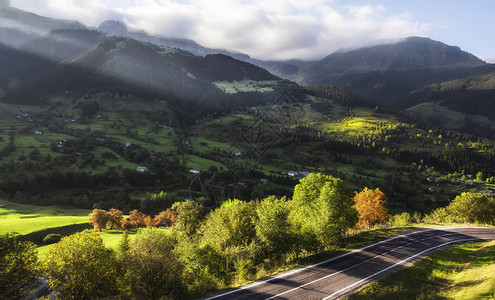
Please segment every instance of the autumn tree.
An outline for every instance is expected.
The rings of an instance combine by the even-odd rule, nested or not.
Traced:
[[[112,230],[113,229],[120,229],[122,228],[123,214],[120,210],[113,208],[109,210],[108,215],[109,218],[108,222],[110,225]]]
[[[50,288],[60,294],[61,298],[66,299],[92,299],[100,297],[112,296],[118,293],[117,287],[118,263],[116,255],[112,250],[106,248],[100,236],[94,232],[84,231],[64,238],[47,252],[42,269],[48,278]]]
[[[171,210],[161,211],[158,215],[156,215],[154,219],[154,223],[156,227],[170,227],[174,225],[177,220],[178,214],[176,211]]]
[[[383,192],[381,192],[378,188],[374,190],[370,190],[366,186],[363,191],[358,193],[354,197],[354,201],[357,209],[359,213],[359,220],[356,226],[365,226],[369,228],[374,225],[385,221],[388,217],[386,206],[386,198]]]
[[[96,229],[100,231],[106,229],[106,224],[110,221],[110,217],[109,213],[103,210],[98,209],[94,209],[89,220],[90,224]]]
[[[149,215],[144,218],[144,223],[146,227],[151,227],[155,226],[154,218],[150,217],[152,216],[149,216]]]
[[[128,218],[127,219],[133,228],[137,228],[144,227],[146,226],[145,219],[146,219],[146,215],[142,213],[137,210],[132,210],[134,211],[131,211]]]
[[[0,235],[0,299],[23,299],[28,296],[33,283],[36,282],[38,274],[37,265],[37,259],[36,246],[30,242],[25,242],[17,240],[17,238],[9,234],[4,235]]]

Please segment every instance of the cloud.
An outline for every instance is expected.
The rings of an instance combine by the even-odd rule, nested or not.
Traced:
[[[392,41],[413,35],[425,35],[432,25],[415,21],[413,16],[406,14],[393,15],[389,13],[385,7],[377,5],[341,5],[342,1],[312,0],[177,0],[48,0],[43,2],[36,0],[12,0],[13,6],[51,17],[76,20],[90,26],[97,26],[106,19],[116,19],[125,21],[130,29],[142,29],[152,34],[165,36],[191,39],[208,48],[220,48],[245,53],[257,58],[268,59],[319,59],[339,49],[349,49]]]
[[[486,56],[482,55],[480,55],[479,58],[488,63],[490,63],[495,64],[495,57]]]

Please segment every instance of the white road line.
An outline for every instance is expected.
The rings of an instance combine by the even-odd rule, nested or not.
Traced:
[[[323,300],[327,300],[335,296],[352,287],[370,279],[371,278],[388,270],[398,265],[401,265],[410,260],[425,253],[444,246],[449,244],[456,243],[471,241],[478,240],[484,240],[479,238],[474,238],[472,239],[466,239],[447,242],[442,244],[425,250],[419,253],[409,257],[397,263],[382,270],[371,275],[352,284],[335,292],[327,297],[323,298]]]
[[[387,254],[395,251],[401,248],[430,239],[449,236],[453,235],[457,235],[459,233],[452,233],[440,236],[436,236],[430,237],[415,241],[405,244],[383,253],[369,258],[361,262],[351,266],[344,269],[327,275],[307,283],[291,289],[268,298],[265,300],[268,300],[276,298],[280,296],[302,288],[320,281],[331,277],[339,274],[356,267],[376,258],[381,257]]]
[[[438,230],[436,229],[429,229],[425,230],[422,230],[396,236],[359,249],[351,251],[333,258],[315,264],[300,268],[294,270],[262,281],[247,285],[231,291],[210,297],[203,300],[209,300],[214,299],[232,294],[247,289],[267,283],[275,280],[280,279],[299,272],[316,267],[341,258],[367,249],[384,243],[404,237],[420,233]]]
[[[440,227],[428,228],[430,229],[416,231],[401,235],[390,238],[362,248],[351,251],[330,259],[311,265],[293,270],[271,278],[261,281],[246,285],[228,292],[206,298],[205,300],[209,300],[233,294],[241,291],[247,289],[258,286],[263,284],[295,274],[302,271],[316,267],[341,258],[367,249],[387,242],[412,235],[433,231],[452,229],[478,228],[480,227],[455,227],[457,226],[444,227],[438,226]]]

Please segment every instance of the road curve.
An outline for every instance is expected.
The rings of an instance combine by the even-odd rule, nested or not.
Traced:
[[[350,252],[314,265],[307,266],[238,288],[234,289],[206,298],[206,300],[239,299],[336,299],[355,290],[372,281],[391,273],[401,267],[441,249],[457,244],[487,240],[495,240],[495,228],[471,227],[437,227],[414,232],[394,237],[355,251]]]

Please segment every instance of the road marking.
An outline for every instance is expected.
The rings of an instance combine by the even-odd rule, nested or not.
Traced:
[[[471,239],[466,239],[447,242],[442,244],[425,250],[419,253],[409,257],[397,263],[382,270],[371,275],[352,284],[335,292],[327,297],[323,298],[323,300],[327,300],[339,294],[348,289],[365,281],[394,267],[398,265],[401,265],[406,262],[416,257],[425,253],[444,246],[449,244],[469,241],[480,240],[484,240],[479,238],[478,238],[475,238]]]
[[[244,286],[228,292],[206,298],[205,300],[209,300],[214,299],[225,296],[242,291],[243,290],[258,286],[275,280],[280,279],[299,272],[322,265],[327,263],[341,258],[367,249],[384,243],[404,237],[416,234],[428,232],[438,230],[436,229],[428,229],[426,230],[415,231],[410,233],[404,234],[384,240],[368,246],[348,252],[333,258],[315,264],[300,268],[294,270],[283,274],[278,276],[273,277],[269,279],[251,284]]]
[[[401,248],[430,239],[449,236],[459,234],[457,233],[452,233],[440,236],[436,236],[430,237],[415,241],[405,244],[383,253],[369,258],[361,262],[351,266],[344,269],[327,275],[307,283],[299,286],[278,294],[270,297],[265,300],[268,300],[273,299],[285,294],[286,294],[299,289],[317,282],[331,277],[344,272],[348,270],[356,267],[376,258],[381,257],[387,254],[395,251]]]
[[[279,279],[289,276],[308,269],[316,267],[341,258],[352,254],[357,253],[372,247],[394,240],[412,235],[434,231],[453,229],[480,228],[471,226],[461,227],[454,226],[444,227],[439,226],[423,230],[416,231],[389,238],[371,245],[345,253],[336,257],[329,259],[319,263],[296,269],[268,279],[243,286],[234,290],[217,295],[209,297],[203,300],[209,300],[218,298],[229,295],[270,282]]]

